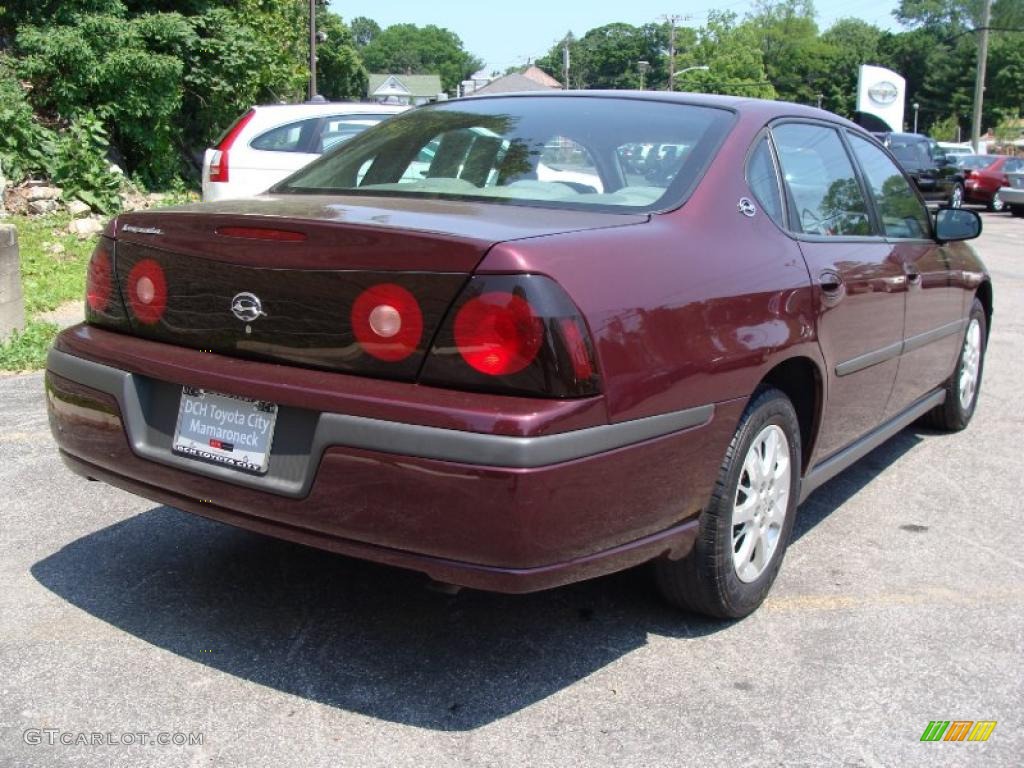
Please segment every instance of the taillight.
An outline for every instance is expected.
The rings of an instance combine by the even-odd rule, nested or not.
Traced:
[[[1010,186],[1010,181],[1007,175],[1003,174],[999,182],[1001,187],[1006,187]]]
[[[492,291],[471,299],[460,308],[455,316],[454,335],[457,347],[465,362],[479,372],[492,376],[504,376],[519,372],[530,364],[536,357],[544,338],[544,326],[527,301],[520,296],[509,292]]]
[[[234,123],[221,137],[211,157],[209,176],[209,182],[229,182],[229,152],[238,136],[255,114],[255,110],[249,110]]]
[[[597,369],[589,332],[579,311],[561,288],[549,278],[536,275],[478,275],[470,279],[462,293],[450,310],[435,339],[420,376],[421,382],[434,385],[542,397],[572,397],[596,394],[600,390]]]
[[[116,330],[130,330],[130,326],[119,288],[116,270],[116,242],[112,239],[101,235],[87,266],[86,283],[85,318],[87,323]]]
[[[87,269],[86,296],[87,305],[95,313],[106,313],[111,303],[114,285],[113,276],[112,249],[112,242],[106,238],[101,238],[92,255]]]
[[[423,315],[418,301],[408,290],[394,283],[384,283],[369,287],[356,298],[350,316],[351,325],[357,341],[363,350],[373,357],[386,362],[397,362],[408,358],[419,346],[423,332]]]
[[[163,316],[167,303],[167,284],[163,269],[154,259],[143,259],[134,265],[129,273],[127,286],[129,302],[134,317],[143,324],[152,325],[158,322]]]

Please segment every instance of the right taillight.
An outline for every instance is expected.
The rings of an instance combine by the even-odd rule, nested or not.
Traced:
[[[255,114],[255,110],[250,110],[242,116],[223,134],[211,156],[209,174],[209,182],[229,182],[229,152],[238,136]]]
[[[426,384],[544,397],[574,397],[592,395],[600,391],[590,334],[579,311],[560,287],[547,277],[535,275],[479,275],[472,278],[449,312],[435,339],[419,379]]]

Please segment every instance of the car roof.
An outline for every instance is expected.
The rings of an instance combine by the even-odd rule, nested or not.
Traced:
[[[747,97],[685,92],[610,90],[552,90],[511,93],[471,95],[441,103],[452,103],[457,101],[520,98],[607,98],[646,101],[652,101],[727,109],[744,115],[755,114],[768,120],[778,117],[802,117],[825,120],[862,131],[862,127],[831,112],[800,104]]]

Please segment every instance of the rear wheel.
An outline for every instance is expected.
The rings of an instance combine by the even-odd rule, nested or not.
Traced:
[[[1010,205],[1008,206],[1012,215],[1019,217],[1024,217],[1024,205],[1018,205]]]
[[[801,468],[800,434],[797,416],[788,398],[776,388],[759,388],[746,409],[728,449],[709,504],[701,514],[698,538],[689,554],[681,560],[660,559],[655,565],[658,586],[668,601],[681,608],[721,618],[738,618],[750,614],[763,602],[779,571],[792,529],[798,499]]]
[[[994,194],[993,198],[988,207],[990,211],[996,212],[1000,212],[1004,210],[1005,206],[1004,202],[999,198],[998,194]]]
[[[981,383],[987,337],[987,324],[983,304],[975,297],[960,352],[954,372],[944,385],[946,396],[945,402],[931,411],[925,418],[929,426],[948,431],[958,431],[964,429],[972,418],[976,405]]]

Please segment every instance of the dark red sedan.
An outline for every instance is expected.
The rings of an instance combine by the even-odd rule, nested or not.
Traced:
[[[965,183],[965,198],[967,202],[986,205],[992,211],[1002,211],[1006,205],[998,196],[999,189],[1010,185],[1007,174],[1024,171],[1024,158],[1001,155],[966,155],[956,161],[964,171]]]
[[[87,322],[60,334],[49,356],[46,384],[52,427],[63,459],[77,473],[210,518],[325,549],[420,571],[441,582],[507,592],[538,590],[652,561],[665,596],[679,606],[717,616],[743,616],[761,604],[782,562],[799,502],[818,486],[917,418],[948,430],[965,428],[975,410],[992,307],[990,276],[965,240],[981,232],[976,212],[943,208],[933,218],[906,176],[876,140],[853,124],[814,108],[746,99],[674,94],[585,92],[472,98],[414,110],[369,130],[284,181],[260,199],[123,215],[110,223],[88,266]]]

